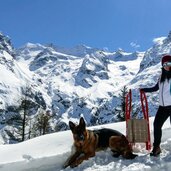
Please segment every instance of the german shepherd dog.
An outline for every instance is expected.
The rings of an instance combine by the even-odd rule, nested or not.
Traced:
[[[84,120],[82,116],[79,122],[79,125],[75,125],[73,122],[69,121],[69,126],[72,132],[74,140],[75,153],[69,157],[65,164],[64,163],[64,168],[69,167],[67,166],[74,167],[75,167],[82,163],[84,160],[88,160],[91,157],[95,156],[95,152],[101,150],[103,150],[109,147],[113,153],[113,157],[118,157],[122,154],[123,158],[129,159],[133,159],[138,155],[136,155],[132,153],[132,149],[130,146],[128,141],[124,135],[119,132],[115,130],[104,128],[105,129],[93,130],[88,130],[86,129],[86,125]]]

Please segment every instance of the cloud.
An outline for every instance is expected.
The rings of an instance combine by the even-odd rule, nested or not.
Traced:
[[[166,37],[158,37],[160,38],[155,38],[153,39],[153,43],[158,44],[162,43],[165,38],[166,40]]]
[[[136,48],[140,48],[140,45],[134,42],[131,42],[130,45],[131,47]]]

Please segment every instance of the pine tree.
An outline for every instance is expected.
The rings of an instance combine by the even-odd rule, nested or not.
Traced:
[[[28,98],[30,91],[31,93],[31,89],[30,87],[26,87],[24,94],[24,96],[21,102],[21,107],[20,107],[22,111],[21,118],[22,118],[21,123],[22,121],[21,132],[21,141],[24,141],[25,140],[26,132],[26,126],[29,120],[28,113],[29,103]]]
[[[34,122],[32,131],[34,135],[33,135],[34,137],[47,134],[48,133],[49,133],[50,126],[49,121],[51,119],[51,115],[50,115],[49,111],[46,111],[46,113],[43,109],[43,111],[40,111],[40,112],[35,119],[35,122]]]
[[[125,121],[125,109],[126,105],[125,98],[126,100],[126,95],[128,92],[126,85],[125,87],[124,85],[123,89],[122,89],[120,94],[119,95],[120,100],[120,104],[115,110],[117,114],[117,117],[119,121]]]
[[[31,103],[29,99],[30,98],[31,90],[31,89],[28,85],[23,91],[24,96],[23,96],[21,100],[21,104],[19,108],[19,112],[20,116],[17,122],[18,122],[18,131],[16,131],[16,132],[21,139],[21,141],[26,141],[24,140],[28,139],[28,135],[29,135],[27,128],[28,128],[30,123],[31,123],[30,121],[31,119],[29,115],[29,109],[31,105]]]

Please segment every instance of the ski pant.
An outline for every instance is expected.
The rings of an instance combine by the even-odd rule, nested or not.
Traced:
[[[171,121],[171,106],[159,106],[159,108],[156,114],[154,121],[154,142],[153,146],[155,147],[159,146],[161,142],[162,132],[162,127],[165,122],[168,118],[170,115],[170,123]]]

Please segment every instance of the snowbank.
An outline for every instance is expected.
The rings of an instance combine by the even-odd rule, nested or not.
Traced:
[[[70,155],[73,141],[71,131],[65,131],[43,136],[26,141],[25,142],[13,145],[0,145],[0,171],[35,171],[61,171],[64,163],[68,157]],[[121,157],[117,158],[112,158],[110,150],[103,151],[97,152],[96,156],[84,162],[78,167],[73,169],[69,168],[69,167],[64,170],[69,171],[69,170],[76,171],[82,170],[87,171],[93,170],[94,171],[122,171],[128,171],[149,170],[147,171],[156,170],[162,170],[169,171],[171,166],[171,142],[170,133],[171,129],[169,119],[165,124],[163,128],[163,135],[161,147],[162,147],[162,154],[158,157],[150,157],[148,154],[149,152],[145,150],[145,144],[136,144],[134,148],[134,152],[140,156],[133,160],[126,160]],[[118,130],[125,134],[125,122],[120,122],[106,125],[98,126],[99,127],[106,127]],[[153,132],[152,128],[153,120],[155,118],[151,118],[150,121],[151,129],[151,133]],[[92,127],[89,129],[96,129],[97,127]]]

